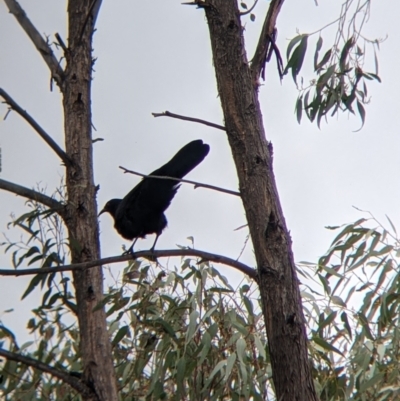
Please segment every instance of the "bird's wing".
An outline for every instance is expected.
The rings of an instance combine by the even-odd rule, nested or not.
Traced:
[[[157,212],[163,212],[167,209],[180,186],[178,182],[173,180],[167,180],[159,179],[145,178],[122,200],[121,207],[135,203],[138,209],[143,210],[149,210]],[[209,151],[209,145],[203,144],[202,140],[196,140],[189,143],[179,150],[175,156],[167,163],[149,175],[167,176],[177,178],[182,178],[198,165],[205,157]]]
[[[117,230],[124,238],[131,239],[139,237],[143,237],[147,234],[154,233],[160,234],[167,224],[166,219],[160,207],[159,202],[154,201],[154,194],[151,187],[149,190],[146,180],[143,180],[129,192],[121,202],[118,207],[115,219],[115,226]]]

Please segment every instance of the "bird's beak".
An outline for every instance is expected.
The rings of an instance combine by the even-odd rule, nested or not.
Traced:
[[[104,208],[98,213],[98,217],[102,214],[106,212],[105,208]]]

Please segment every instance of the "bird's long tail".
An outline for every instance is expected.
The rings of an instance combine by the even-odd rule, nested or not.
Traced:
[[[158,169],[154,171],[149,175],[167,176],[177,178],[183,178],[187,174],[199,164],[200,164],[209,152],[209,145],[204,144],[202,140],[194,140],[186,145],[177,152],[170,161]]]

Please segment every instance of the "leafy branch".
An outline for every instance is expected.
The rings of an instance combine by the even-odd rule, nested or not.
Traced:
[[[356,9],[352,10],[356,0],[347,0],[342,6],[340,17],[317,31],[309,34],[299,34],[289,42],[287,49],[287,57],[288,61],[284,71],[284,75],[291,71],[292,77],[299,90],[299,96],[296,102],[295,110],[298,122],[300,123],[304,112],[311,122],[316,121],[319,128],[322,118],[332,117],[340,111],[348,111],[353,114],[358,113],[363,126],[365,122],[366,112],[364,107],[369,101],[366,80],[374,80],[381,82],[378,72],[378,63],[376,55],[376,51],[383,40],[369,40],[362,36],[361,32],[369,16],[370,8],[370,0],[355,5]],[[321,36],[317,40],[314,56],[314,68],[317,78],[312,80],[308,86],[303,87],[303,78],[299,84],[298,77],[304,63],[310,37],[321,32],[333,24],[337,24],[337,31],[333,45],[325,51],[321,57],[320,53],[323,46],[323,40]],[[373,46],[375,68],[375,72],[369,72],[364,69],[366,50],[367,45]],[[361,15],[360,19],[356,18]]]
[[[12,361],[19,362],[25,365],[41,371],[61,380],[65,383],[69,385],[83,396],[88,399],[94,399],[95,395],[93,390],[82,381],[68,372],[57,369],[39,360],[0,348],[0,355],[8,360]]]

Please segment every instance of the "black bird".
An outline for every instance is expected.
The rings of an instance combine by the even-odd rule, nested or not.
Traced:
[[[178,182],[173,180],[150,178],[146,177],[137,185],[122,199],[110,199],[99,214],[106,212],[110,213],[114,219],[114,226],[117,231],[123,238],[134,241],[130,248],[126,253],[133,252],[133,247],[138,238],[143,238],[148,234],[156,233],[156,237],[153,245],[151,249],[153,250],[160,235],[167,225],[167,220],[163,212],[169,207],[172,200],[180,186]],[[199,164],[209,152],[209,145],[203,144],[202,140],[195,140],[182,147],[170,161],[158,169],[153,172],[149,175],[166,176],[181,179]]]

